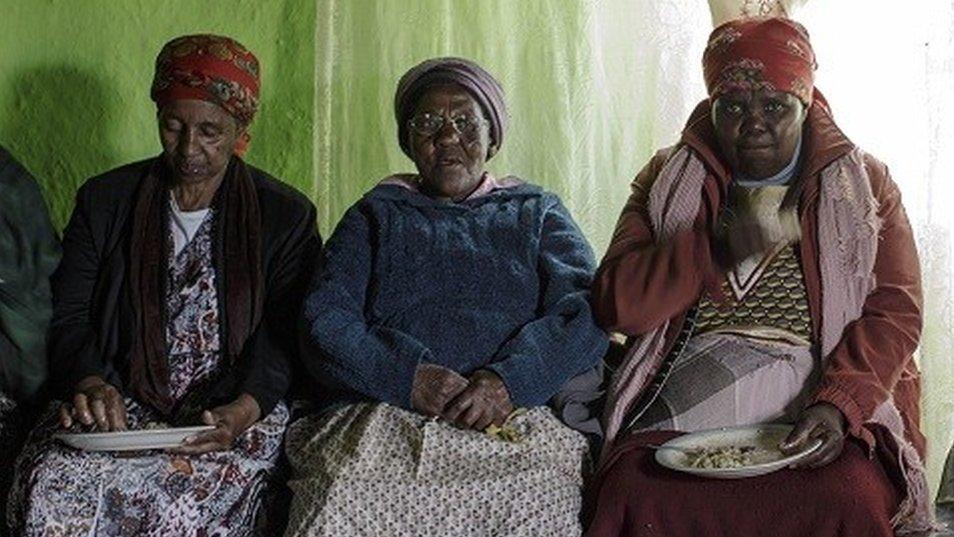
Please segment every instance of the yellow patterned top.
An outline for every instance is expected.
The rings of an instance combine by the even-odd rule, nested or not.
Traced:
[[[782,329],[810,341],[812,337],[810,315],[802,270],[797,254],[797,243],[781,249],[767,264],[752,287],[738,300],[729,282],[723,282],[723,291],[728,300],[718,306],[712,302],[707,294],[702,297],[698,306],[695,329],[697,334],[715,330],[741,326],[751,327],[755,326]]]

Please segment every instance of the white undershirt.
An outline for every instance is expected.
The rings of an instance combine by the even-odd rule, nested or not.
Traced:
[[[187,244],[191,241],[210,210],[209,208],[202,209],[195,211],[181,211],[178,205],[174,194],[170,192],[170,216],[169,225],[173,236],[174,246],[174,255],[177,256]]]

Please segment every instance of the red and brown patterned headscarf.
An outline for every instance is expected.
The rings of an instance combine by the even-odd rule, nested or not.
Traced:
[[[211,102],[219,106],[236,119],[241,127],[249,126],[259,106],[260,73],[258,60],[249,50],[231,38],[213,35],[189,35],[176,38],[165,44],[156,60],[155,73],[151,91],[151,98],[160,109],[173,100],[192,99]],[[240,149],[244,149],[247,138],[240,142]]]
[[[796,96],[807,106],[811,104],[814,84],[815,57],[806,29],[800,24],[789,19],[779,18],[755,18],[730,21],[716,28],[711,34],[703,58],[704,78],[710,97],[713,102],[724,93],[735,90],[754,90],[763,89],[788,92]]]

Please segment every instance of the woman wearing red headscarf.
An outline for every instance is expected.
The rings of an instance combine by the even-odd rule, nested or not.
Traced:
[[[712,32],[703,61],[709,97],[691,115],[678,145],[659,152],[637,176],[610,246],[596,275],[593,293],[594,311],[602,327],[628,336],[628,353],[614,369],[603,418],[607,436],[600,468],[589,493],[589,535],[884,535],[930,528],[931,520],[922,461],[925,443],[918,426],[919,374],[912,357],[921,333],[921,292],[917,253],[898,190],[884,165],[854,145],[838,128],[822,95],[814,87],[815,57],[804,27],[787,19],[765,18],[728,22]],[[781,451],[794,454],[819,441],[821,446],[789,470],[738,481],[709,480],[671,472],[656,465],[647,444],[659,444],[682,432],[767,422],[791,422],[795,428],[780,444]]]
[[[53,279],[54,311],[50,334],[51,378],[63,401],[33,433],[17,463],[10,521],[18,535],[245,535],[252,531],[262,503],[262,492],[277,463],[289,411],[281,401],[289,385],[298,309],[320,241],[316,233],[315,208],[306,198],[240,159],[258,103],[259,69],[255,56],[231,38],[205,35],[179,37],[165,45],[157,59],[153,90],[162,155],[113,170],[90,180],[78,191],[75,210],[65,231],[63,260]],[[166,452],[140,452],[133,458],[69,449],[50,438],[58,430],[113,432],[144,428],[155,423],[214,426]]]

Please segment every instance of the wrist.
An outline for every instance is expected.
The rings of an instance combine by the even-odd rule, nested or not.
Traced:
[[[831,421],[839,427],[841,431],[845,431],[847,426],[847,419],[845,415],[838,407],[831,403],[825,401],[821,401],[813,405],[822,411],[827,416],[829,416]]]
[[[101,377],[97,375],[92,375],[85,377],[78,382],[77,383],[74,388],[74,392],[79,392],[87,390],[96,387],[101,386],[106,384],[106,381]]]
[[[244,429],[250,426],[261,418],[261,409],[256,399],[247,393],[241,393],[233,404],[237,406],[240,411],[243,418]]]

